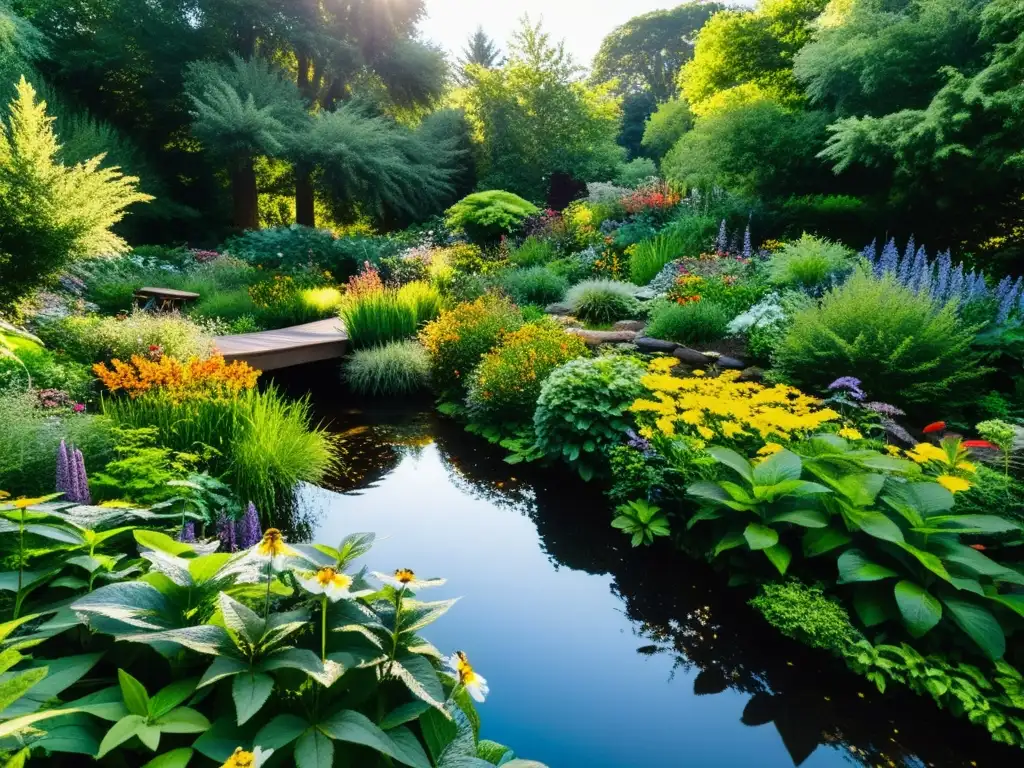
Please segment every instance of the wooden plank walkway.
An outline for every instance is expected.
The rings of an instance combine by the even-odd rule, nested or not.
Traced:
[[[308,363],[343,357],[347,350],[348,338],[339,319],[332,318],[312,323],[273,331],[239,335],[216,337],[215,342],[218,349],[227,361],[243,361],[255,368],[265,372]]]

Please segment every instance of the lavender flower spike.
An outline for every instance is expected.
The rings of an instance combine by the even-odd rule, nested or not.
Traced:
[[[263,537],[263,533],[260,524],[258,512],[254,504],[250,502],[245,513],[240,521],[236,524],[237,542],[238,547],[243,550],[251,548],[260,542]]]
[[[222,512],[217,521],[217,536],[220,541],[222,551],[227,552],[234,552],[238,551],[237,540],[237,533],[235,523],[227,513]]]
[[[195,528],[195,523],[190,520],[184,523],[178,536],[178,541],[184,543],[193,543],[196,541]]]
[[[66,496],[71,492],[71,474],[69,454],[67,446],[64,440],[61,440],[56,459],[56,481],[55,485],[56,491],[62,493]]]
[[[80,449],[75,449],[72,471],[75,477],[75,484],[77,491],[77,497],[75,501],[80,504],[85,505],[91,504],[91,495],[89,489],[87,474],[84,461],[84,456]]]

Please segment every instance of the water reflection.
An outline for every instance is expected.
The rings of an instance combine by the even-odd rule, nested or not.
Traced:
[[[608,523],[607,504],[596,490],[562,471],[509,466],[490,447],[428,413],[329,411],[323,413],[344,443],[346,470],[330,482],[330,490],[310,489],[302,501],[321,510],[318,538],[330,542],[354,530],[374,530],[384,535],[369,561],[377,568],[408,566],[449,577],[452,593],[465,599],[429,633],[442,649],[466,647],[492,683],[493,695],[485,706],[485,737],[516,745],[522,754],[553,766],[822,766],[999,766],[1019,761],[1019,752],[991,744],[984,733],[955,720],[913,696],[880,695],[837,662],[777,636],[710,569],[663,548],[635,550]]]

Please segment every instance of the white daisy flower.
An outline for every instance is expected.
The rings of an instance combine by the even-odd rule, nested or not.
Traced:
[[[264,562],[270,560],[272,568],[276,571],[284,570],[285,562],[288,557],[298,556],[298,553],[286,544],[280,531],[275,528],[270,528],[265,531],[262,541],[254,547],[255,556]]]
[[[252,752],[245,751],[239,746],[228,759],[220,768],[260,768],[273,753],[273,749],[264,750],[259,747],[255,747]]]
[[[295,573],[295,577],[305,590],[315,595],[326,595],[332,603],[342,599],[351,599],[373,593],[373,590],[361,590],[353,592],[349,589],[353,583],[353,578],[330,567],[324,567],[315,572],[305,574]]]
[[[489,687],[485,678],[477,673],[469,663],[467,655],[462,651],[457,651],[450,656],[441,659],[455,675],[460,685],[464,687],[473,699],[482,704],[489,693]]]
[[[415,590],[433,587],[441,586],[446,583],[446,579],[437,578],[435,579],[417,579],[415,573],[409,569],[397,569],[392,576],[373,571],[372,575],[380,581],[397,589],[404,589]]]

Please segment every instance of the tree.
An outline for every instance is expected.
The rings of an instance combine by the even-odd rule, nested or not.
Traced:
[[[620,131],[617,141],[626,151],[628,159],[635,159],[643,154],[642,141],[647,121],[657,106],[653,96],[647,92],[636,92],[626,94],[622,99],[622,122]]]
[[[9,304],[28,291],[44,283],[69,260],[125,252],[128,245],[110,229],[122,219],[128,206],[153,199],[137,190],[137,178],[125,176],[116,168],[101,168],[102,155],[69,167],[59,160],[60,145],[43,102],[37,101],[35,89],[22,77],[6,123],[0,129],[0,306]]]
[[[718,3],[692,0],[673,9],[656,11],[633,18],[605,37],[593,64],[592,82],[599,83],[617,79],[620,94],[638,91],[648,91],[657,103],[665,102],[677,95],[677,78],[680,68],[693,56],[694,42],[699,31],[713,14],[726,7]]]
[[[464,103],[476,137],[481,188],[504,189],[535,201],[545,200],[554,174],[567,174],[581,180],[609,180],[622,160],[623,150],[615,144],[622,112],[608,85],[589,87],[580,80],[581,71],[561,44],[553,44],[548,35],[526,18],[511,42],[509,59],[501,69],[470,68],[472,83],[456,100]]]
[[[735,10],[720,12],[711,18],[698,35],[693,58],[680,70],[679,85],[694,113],[700,115],[707,111],[707,102],[717,94],[741,86],[756,87],[759,92],[783,104],[798,105],[804,98],[793,74],[793,57],[811,37],[812,22],[825,8],[825,0],[762,0],[754,11]]]
[[[467,70],[472,66],[477,66],[486,69],[492,69],[503,65],[504,59],[501,55],[501,51],[495,43],[485,32],[482,26],[479,26],[475,32],[471,35],[465,48],[457,63],[457,78],[462,85],[469,84],[470,78],[467,74]]]
[[[258,195],[255,167],[256,156],[283,156],[296,142],[296,134],[304,130],[308,117],[299,92],[280,70],[259,59],[244,60],[233,54],[230,63],[196,62],[189,66],[185,87],[194,106],[194,132],[212,153],[223,158],[229,167],[234,205],[234,225],[241,229],[258,229]]]
[[[693,116],[685,99],[677,98],[660,105],[649,118],[646,124],[642,140],[642,146],[646,154],[656,161],[660,161],[672,148],[683,135],[693,127]]]

